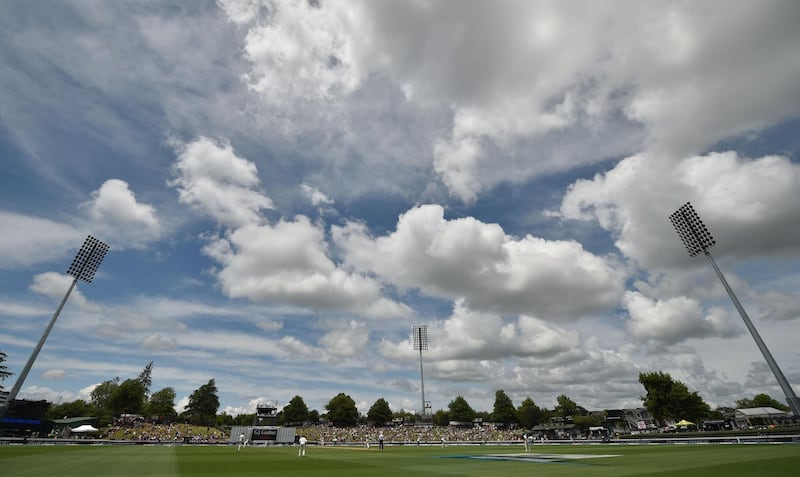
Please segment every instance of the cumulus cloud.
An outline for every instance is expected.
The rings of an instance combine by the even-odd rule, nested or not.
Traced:
[[[261,2],[269,21],[258,22],[249,29],[245,42],[244,51],[253,68],[245,77],[250,88],[268,97],[271,102],[280,103],[290,98],[297,100],[324,100],[350,91],[360,81],[359,72],[353,69],[356,65],[349,54],[355,39],[348,30],[350,25],[346,10],[338,6],[334,8],[320,8],[311,2],[278,1]],[[230,19],[239,23],[252,22],[256,9],[254,1],[248,7],[242,9],[242,1],[221,1],[224,11],[231,13]]]
[[[549,241],[530,236],[518,239],[506,235],[499,225],[483,223],[473,218],[445,220],[443,208],[437,205],[426,205],[413,208],[400,216],[395,231],[377,238],[371,237],[363,224],[351,222],[341,227],[332,227],[333,240],[344,252],[345,262],[359,269],[368,270],[401,287],[418,288],[428,295],[464,300],[469,308],[513,314],[529,314],[551,320],[571,320],[582,314],[605,310],[614,306],[622,295],[625,273],[612,262],[587,252],[575,241]]]
[[[450,127],[434,140],[428,154],[437,174],[453,196],[470,203],[476,195],[502,181],[515,181],[603,159],[640,147],[674,155],[696,152],[726,137],[773,124],[800,111],[800,87],[795,80],[800,67],[792,48],[799,38],[794,23],[798,7],[790,2],[719,4],[672,3],[658,10],[632,2],[594,2],[590,5],[572,2],[473,2],[469,4],[357,1],[300,2],[227,0],[220,2],[229,19],[247,29],[243,50],[251,66],[245,80],[270,104],[284,111],[310,111],[307,102],[317,104],[318,115],[342,113],[336,105],[367,89],[373,78],[380,77],[403,92],[406,102],[451,111]],[[554,161],[535,151],[550,150],[557,154],[579,140],[580,152],[562,154]],[[750,94],[754,84],[762,85],[763,94]],[[590,136],[604,138],[596,144]],[[604,143],[616,146],[594,147]]]
[[[291,356],[297,359],[311,359],[314,357],[318,357],[319,354],[315,348],[292,336],[285,336],[279,340],[277,344],[283,352],[285,352],[287,356]]]
[[[100,188],[91,194],[91,200],[81,205],[87,210],[94,231],[98,230],[104,241],[111,241],[115,247],[130,247],[137,248],[159,238],[163,232],[163,227],[153,206],[138,202],[134,194],[127,183],[118,179],[109,179],[102,184]]]
[[[428,330],[432,345],[429,355],[437,361],[464,360],[500,360],[511,357],[527,357],[536,356],[541,359],[572,350],[580,344],[577,332],[564,329],[530,316],[520,316],[514,319],[504,319],[498,314],[474,311],[466,307],[462,299],[454,304],[453,314],[445,320],[430,324]],[[383,343],[384,354],[388,356],[398,353],[408,354],[413,348],[406,342],[394,343]]]
[[[560,215],[566,219],[595,220],[615,237],[617,248],[626,256],[646,267],[665,267],[689,262],[677,236],[668,220],[668,216],[687,201],[691,202],[718,241],[715,253],[733,255],[741,259],[757,256],[767,250],[777,254],[797,251],[800,234],[800,211],[787,199],[800,187],[800,166],[781,156],[767,156],[755,159],[744,158],[732,151],[685,158],[675,164],[642,155],[629,157],[617,164],[613,169],[590,180],[579,180],[570,186],[561,204]]]
[[[311,309],[331,309],[378,317],[394,317],[408,315],[408,307],[383,297],[380,284],[367,276],[342,269],[331,259],[322,226],[313,224],[307,216],[298,215],[292,220],[280,219],[276,224],[269,224],[260,214],[261,209],[273,207],[271,200],[255,187],[260,183],[254,163],[235,155],[231,146],[225,141],[215,142],[201,137],[188,144],[178,145],[175,169],[178,176],[171,184],[177,188],[181,201],[209,215],[228,228],[223,235],[208,235],[204,253],[221,265],[216,275],[223,292],[230,297],[245,298],[259,302],[273,301]]]
[[[741,330],[735,325],[733,320],[726,312],[719,308],[712,308],[707,311],[696,301],[685,297],[676,297],[664,300],[652,300],[637,292],[627,292],[623,301],[623,305],[627,310],[630,317],[627,327],[631,334],[637,339],[667,345],[674,344],[691,338],[698,339],[713,337],[733,337],[741,334]]]
[[[369,340],[369,330],[365,324],[352,320],[345,326],[341,326],[329,331],[320,339],[319,343],[326,351],[328,355],[338,359],[348,357],[354,357],[362,354],[367,347]]]
[[[21,389],[18,396],[18,399],[25,399],[34,401],[45,400],[49,402],[58,404],[72,402],[77,399],[84,397],[82,396],[76,396],[74,392],[66,391],[57,391],[45,386],[29,386]]]
[[[306,216],[297,216],[294,221],[281,220],[273,225],[247,225],[232,231],[226,236],[211,241],[205,248],[205,253],[222,265],[216,276],[224,292],[230,297],[243,297],[257,302],[274,301],[315,309],[332,309],[366,313],[381,299],[381,286],[371,278],[341,269],[329,257],[323,229],[311,223]],[[408,312],[401,304],[387,306],[379,311],[388,312],[393,316],[403,316]]]
[[[224,140],[216,141],[201,136],[190,143],[174,143],[177,157],[174,167],[177,177],[169,184],[178,190],[180,201],[212,217],[221,224],[234,227],[261,222],[260,210],[273,208],[272,200],[257,189],[260,182],[255,164],[236,155],[230,143]]]

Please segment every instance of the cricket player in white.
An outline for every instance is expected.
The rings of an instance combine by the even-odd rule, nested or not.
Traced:
[[[298,456],[304,456],[306,455],[306,451],[307,439],[304,435],[299,438],[299,447]]]

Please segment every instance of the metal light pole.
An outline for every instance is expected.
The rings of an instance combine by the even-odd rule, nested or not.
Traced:
[[[422,350],[428,350],[428,344],[427,325],[414,325],[412,328],[412,341],[414,350],[418,350],[420,354],[420,367],[421,389],[422,416],[424,421],[426,414],[426,406],[429,404],[425,401],[424,384],[423,364],[422,357]]]
[[[57,319],[73,289],[79,280],[91,283],[99,266],[109,249],[108,245],[88,235],[66,273],[75,277],[36,346],[10,392],[6,401],[0,409],[0,421],[4,417],[16,397]]]
[[[712,235],[707,229],[689,202],[687,202],[669,217],[691,257],[698,255],[702,252],[706,256],[735,306],[740,315],[784,393],[791,410],[795,416],[800,416],[800,401],[750,319],[720,270],[713,259],[708,249],[716,243]]]

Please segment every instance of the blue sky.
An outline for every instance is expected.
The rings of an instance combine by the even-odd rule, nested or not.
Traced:
[[[795,345],[800,307],[800,163],[800,61],[797,2],[457,2],[220,0],[216,2],[3,2],[0,20],[0,343],[10,371],[19,373],[70,282],[65,269],[88,233],[112,246],[93,284],[78,284],[19,396],[63,402],[87,397],[94,385],[114,377],[133,378],[153,360],[153,391],[172,385],[182,406],[191,392],[214,377],[220,392],[221,412],[251,412],[261,399],[285,404],[296,394],[319,411],[338,392],[350,394],[364,413],[381,396],[395,409],[419,410],[419,356],[409,343],[412,324],[426,324],[431,348],[424,354],[426,397],[437,411],[461,394],[476,410],[491,410],[496,389],[504,389],[517,406],[526,396],[551,409],[560,393],[589,409],[637,407],[644,390],[636,379],[641,371],[667,371],[715,407],[763,392],[782,400],[783,395],[706,260],[688,257],[667,216],[690,200],[718,240],[712,252],[796,391],[800,386],[800,356]]]

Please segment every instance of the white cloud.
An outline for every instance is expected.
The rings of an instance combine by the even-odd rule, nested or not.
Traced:
[[[189,403],[189,396],[185,396],[178,399],[175,403],[174,409],[177,413],[181,413],[185,411]]]
[[[262,209],[270,209],[274,206],[268,197],[256,189],[260,182],[255,164],[237,156],[227,141],[215,141],[202,136],[188,144],[176,143],[177,160],[174,166],[177,177],[169,184],[178,189],[180,201],[209,215],[223,225],[234,227],[262,221],[259,214]]]
[[[498,224],[487,224],[472,218],[445,220],[443,208],[433,204],[413,208],[400,216],[395,231],[385,236],[372,238],[363,225],[351,222],[344,226],[331,228],[334,242],[345,251],[345,262],[349,265],[378,274],[385,280],[404,288],[418,288],[428,295],[464,300],[471,309],[489,310],[512,314],[529,314],[551,320],[571,320],[582,314],[608,309],[616,304],[622,295],[625,273],[609,260],[588,253],[575,241],[549,241],[530,236],[518,239],[506,235]]]
[[[0,238],[0,267],[19,267],[62,259],[87,237],[86,230],[116,248],[138,248],[161,237],[163,229],[153,207],[146,204],[139,203],[124,181],[111,179],[104,182],[98,190],[92,192],[90,200],[79,205],[86,213],[85,220],[76,220],[75,224],[44,218],[27,216],[13,212],[0,210],[0,227],[6,230],[16,230],[15,234],[3,234]]]
[[[638,292],[627,292],[623,301],[624,305],[630,316],[630,320],[627,324],[627,328],[636,339],[671,345],[689,339],[699,339],[711,337],[733,337],[741,334],[741,330],[735,325],[732,317],[720,308],[715,308],[705,311],[697,301],[683,297],[679,297],[663,300],[652,300]]]
[[[160,333],[153,333],[146,336],[139,340],[139,345],[146,350],[155,351],[175,351],[178,347],[177,339],[166,337]]]
[[[30,290],[36,293],[41,294],[60,301],[66,293],[74,279],[74,277],[53,272],[46,272],[34,276],[33,282],[29,286]],[[70,295],[70,302],[85,311],[97,311],[100,309],[99,305],[89,302],[81,293],[77,286],[73,289]]]
[[[443,181],[451,193],[465,202],[474,202],[481,187],[478,171],[478,163],[482,149],[474,138],[465,138],[451,141],[436,140],[433,151],[435,157],[434,166],[437,173],[441,175]]]
[[[369,330],[364,323],[360,323],[352,319],[347,325],[332,330],[327,333],[320,339],[319,343],[326,351],[331,356],[340,358],[362,356],[367,348],[369,337]]]
[[[361,80],[350,55],[354,38],[350,36],[348,12],[338,6],[334,8],[315,8],[309,2],[277,1],[263,2],[270,20],[256,22],[249,30],[245,40],[244,49],[247,59],[251,62],[252,68],[245,78],[250,88],[267,97],[271,103],[282,103],[290,98],[295,101],[323,101],[350,91]],[[243,10],[235,6],[241,2],[222,1],[226,11],[234,13],[231,19],[235,21],[250,21],[253,17],[254,7],[248,8],[246,14],[238,14]]]
[[[211,135],[176,144],[172,183],[182,204],[221,224],[203,235],[211,261],[194,262],[227,293],[256,303],[215,305],[213,292],[201,301],[169,299],[177,286],[115,306],[111,288],[101,314],[69,307],[61,332],[91,337],[91,362],[66,359],[55,333],[48,370],[65,369],[70,379],[104,379],[122,372],[135,376],[143,363],[123,363],[145,350],[160,361],[179,360],[164,376],[188,390],[211,377],[192,366],[213,361],[220,365],[220,389],[247,410],[261,391],[248,381],[287,380],[282,392],[330,398],[343,383],[363,407],[381,395],[408,408],[419,406],[411,393],[416,355],[397,329],[404,320],[362,321],[362,317],[411,317],[412,309],[389,298],[396,293],[417,308],[419,321],[431,320],[430,389],[437,409],[462,392],[482,409],[491,408],[490,386],[551,406],[563,391],[587,406],[637,404],[639,363],[691,377],[717,395],[738,397],[736,383],[715,376],[744,374],[737,363],[759,360],[748,336],[729,338],[729,325],[740,323],[706,263],[686,256],[666,216],[684,201],[691,199],[719,241],[713,252],[756,319],[765,318],[763,332],[791,364],[791,328],[797,316],[796,284],[771,275],[796,268],[799,216],[792,209],[798,183],[791,145],[783,138],[753,136],[752,149],[789,150],[787,158],[746,158],[727,153],[686,158],[732,135],[749,133],[799,114],[797,5],[791,2],[672,2],[641,6],[640,2],[455,2],[222,0],[177,10],[157,5],[134,13],[113,2],[93,4],[62,2],[56,8],[9,11],[8,74],[0,78],[0,111],[30,187],[45,191],[30,201],[13,186],[6,195],[24,208],[0,213],[0,250],[0,268],[15,269],[65,259],[88,233],[107,223],[112,249],[141,247],[172,232],[178,216],[157,199],[168,165],[153,131]],[[536,200],[556,195],[554,182],[530,180],[556,173],[581,174],[580,166],[628,156],[605,175],[574,184],[564,199],[561,218],[597,221],[603,230],[578,227],[603,243],[570,241],[574,227],[514,236],[520,230],[536,230]],[[292,217],[310,203],[321,217],[336,206],[364,224],[347,223],[333,243],[321,219]],[[0,340],[14,347],[32,346],[39,333],[32,320],[12,320]],[[502,228],[483,218],[443,219],[447,200],[479,204],[460,213],[491,217],[498,202],[507,208]],[[51,315],[8,289],[0,311],[9,316]],[[378,212],[391,202],[393,217],[404,203],[442,203],[408,210],[392,232]],[[32,289],[60,300],[67,283],[40,277]],[[614,239],[629,269],[586,250],[604,249],[607,238]],[[544,185],[524,206],[494,192]],[[70,194],[79,198],[32,218],[19,214]],[[112,166],[131,182],[86,176]],[[771,387],[769,375],[754,374],[746,390]],[[78,215],[68,205],[87,200],[87,183],[100,186]],[[302,378],[317,363],[332,379]],[[624,295],[624,281],[636,276],[635,292]],[[185,264],[182,252],[158,264]],[[431,319],[452,302],[452,317]],[[563,240],[542,240],[563,231]]]
[[[768,250],[775,254],[798,251],[797,238],[800,233],[800,210],[787,200],[800,186],[800,167],[784,157],[768,156],[755,159],[743,158],[732,152],[686,158],[675,164],[643,155],[626,158],[605,174],[595,176],[592,180],[580,180],[571,185],[561,204],[560,214],[564,219],[595,220],[616,238],[616,245],[622,253],[646,267],[662,267],[690,261],[667,217],[687,201],[691,203],[718,242],[714,255],[735,255],[739,258],[752,258]]]
[[[283,322],[279,321],[257,321],[256,326],[265,331],[269,332],[280,331],[284,326]]]
[[[67,391],[57,391],[44,386],[29,386],[23,388],[20,390],[17,398],[35,401],[41,400],[45,400],[52,403],[58,404],[71,402],[82,397],[76,396],[73,392]]]
[[[27,216],[13,212],[0,210],[0,229],[16,232],[0,234],[0,269],[32,265],[66,257],[66,252],[82,241],[86,237],[81,231],[71,225],[43,218]]]
[[[334,201],[325,194],[318,189],[314,187],[310,186],[306,184],[302,184],[298,187],[300,187],[302,193],[310,202],[313,206],[317,207],[334,204]]]
[[[98,230],[104,241],[112,241],[115,247],[130,247],[137,248],[159,238],[163,232],[163,228],[153,206],[137,202],[136,198],[126,182],[118,179],[109,179],[102,184],[100,188],[92,193],[90,201],[82,204],[88,211],[93,230]]]
[[[83,388],[79,390],[78,394],[78,398],[83,400],[87,402],[91,402],[91,394],[93,391],[100,383],[97,383]]]
[[[299,215],[292,221],[281,219],[275,225],[266,223],[260,214],[261,209],[272,207],[272,200],[253,188],[259,184],[255,164],[235,155],[230,144],[224,141],[216,143],[202,137],[190,144],[177,146],[178,157],[174,168],[180,176],[170,184],[178,188],[181,201],[199,209],[230,228],[223,236],[209,236],[203,252],[221,265],[216,274],[224,293],[231,297],[242,297],[258,302],[271,301],[315,309],[346,310],[366,316],[405,316],[408,312],[407,307],[382,297],[380,285],[369,277],[339,268],[330,258],[323,228],[310,222],[307,217]]]
[[[292,356],[296,359],[311,359],[320,357],[320,352],[313,347],[304,343],[295,337],[289,336],[285,336],[279,340],[278,345],[283,352],[288,356]]]
[[[447,360],[459,359],[480,360],[495,360],[514,356],[521,357],[535,356],[544,358],[570,351],[579,345],[578,333],[549,324],[545,321],[528,316],[520,316],[515,319],[504,320],[499,315],[472,311],[465,307],[463,301],[459,300],[455,304],[452,316],[440,324],[436,324],[429,329],[429,335],[436,344],[431,354],[438,359]]]
[[[281,220],[274,225],[247,225],[232,231],[225,237],[212,240],[204,251],[223,267],[216,274],[225,294],[231,297],[243,297],[258,302],[273,301],[315,309],[345,310],[360,313],[372,312],[375,303],[383,301],[379,284],[370,278],[338,268],[329,256],[323,230],[310,222],[307,217],[299,216],[293,221]],[[390,311],[396,316],[403,316],[407,311],[401,304],[393,307],[383,307],[382,311]]]
[[[44,379],[63,379],[67,374],[65,370],[61,369],[51,369],[43,372],[41,377]]]
[[[308,111],[307,102],[319,105],[317,116],[338,115],[335,106],[365,88],[371,79],[379,76],[403,91],[407,102],[451,110],[452,128],[435,140],[430,154],[440,178],[454,196],[469,203],[479,193],[502,181],[514,181],[622,153],[643,128],[646,148],[668,153],[692,153],[729,136],[770,125],[800,112],[799,62],[792,48],[799,38],[794,23],[796,4],[745,2],[736,5],[707,3],[669,4],[656,9],[633,2],[594,2],[590,5],[567,2],[510,2],[436,3],[328,1],[315,8],[306,2],[232,1],[221,2],[230,19],[248,29],[244,50],[252,68],[246,79],[269,104],[291,112]],[[548,161],[535,153],[553,139],[551,132],[582,142],[582,154],[564,154],[560,161],[540,168],[534,164]],[[614,148],[595,150],[592,133],[618,145]],[[524,155],[514,153],[521,140],[527,142]],[[756,83],[763,94],[749,94]],[[569,136],[571,131],[581,131],[577,138]]]
[[[42,316],[52,312],[52,310],[44,307],[21,303],[14,303],[0,298],[0,315],[14,316],[18,317],[27,316]]]
[[[231,416],[236,416],[240,414],[255,414],[258,406],[264,403],[270,401],[264,397],[258,397],[249,400],[245,406],[235,407],[228,406],[224,407],[221,411]]]

